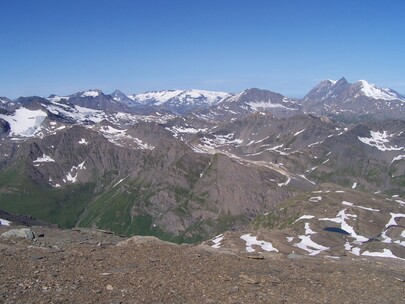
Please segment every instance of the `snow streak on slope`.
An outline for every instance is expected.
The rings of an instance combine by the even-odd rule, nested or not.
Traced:
[[[267,101],[262,101],[260,102],[251,102],[247,103],[251,108],[252,110],[257,111],[261,109],[281,108],[283,109],[290,110],[295,110],[297,109],[289,108],[281,104],[266,102]]]

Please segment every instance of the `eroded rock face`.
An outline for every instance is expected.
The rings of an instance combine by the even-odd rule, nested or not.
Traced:
[[[10,124],[6,121],[0,118],[0,136],[3,135],[7,135],[10,131]]]

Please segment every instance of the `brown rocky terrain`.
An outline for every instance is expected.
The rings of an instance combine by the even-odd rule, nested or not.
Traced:
[[[161,241],[151,237],[135,237],[128,239],[99,230],[85,229],[64,230],[37,226],[32,228],[37,238],[33,240],[0,237],[0,303],[7,303],[403,303],[405,274],[405,263],[400,260],[365,257],[348,257],[334,258],[291,255],[247,253],[241,249],[214,249],[205,245],[177,245]],[[0,226],[0,233],[7,231],[12,227]]]

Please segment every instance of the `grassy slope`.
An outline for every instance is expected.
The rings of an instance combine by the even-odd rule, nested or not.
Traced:
[[[16,165],[4,171],[0,175],[0,208],[13,213],[22,214],[27,214],[37,218],[69,228],[74,227],[79,216],[83,211],[86,205],[92,198],[92,190],[95,185],[89,184],[72,185],[64,188],[54,188],[48,185],[41,184],[37,184],[28,178],[25,173],[22,165]]]

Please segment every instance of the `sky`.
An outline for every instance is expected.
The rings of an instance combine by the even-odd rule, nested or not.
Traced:
[[[47,96],[51,94],[66,95],[85,90],[98,88],[109,94],[117,88],[127,94],[166,89],[200,89],[231,92],[237,92],[254,87],[275,91],[290,97],[302,97],[322,79],[338,79],[344,76],[350,83],[362,79],[383,87],[388,87],[405,94],[405,1],[345,0],[334,1],[300,0],[130,0],[71,0],[67,1],[45,0],[0,0],[0,96],[15,98],[19,96]]]

